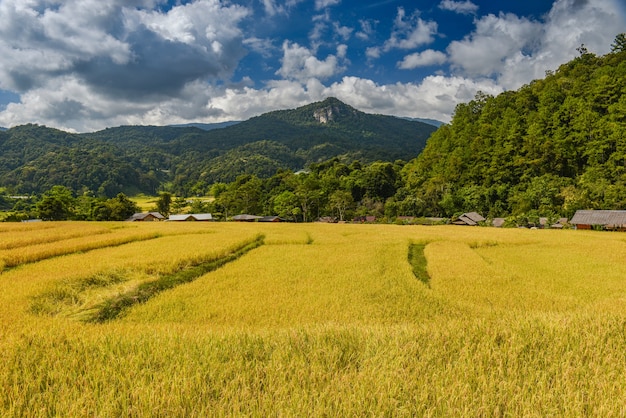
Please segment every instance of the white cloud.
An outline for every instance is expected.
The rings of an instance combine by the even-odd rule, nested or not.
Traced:
[[[446,0],[442,0],[438,7],[443,10],[447,10],[462,14],[473,14],[477,12],[479,8],[476,4],[473,3],[469,0],[462,1]]]
[[[442,64],[447,61],[447,57],[444,53],[430,49],[421,52],[415,53],[405,56],[403,60],[398,63],[398,68],[403,69],[415,69],[415,68]]]
[[[625,30],[624,12],[618,12],[617,0],[556,0],[550,12],[538,21],[507,14],[484,16],[475,20],[475,30],[462,40],[449,43],[447,59],[453,67],[451,76],[435,75],[414,83],[379,84],[367,78],[347,76],[333,83],[327,81],[343,73],[350,57],[346,39],[350,36],[348,29],[333,22],[319,40],[328,45],[328,35],[332,35],[337,51],[318,59],[315,47],[304,47],[292,42],[283,42],[282,50],[267,39],[245,37],[240,27],[250,10],[217,0],[199,0],[161,12],[154,8],[157,1],[125,0],[0,0],[0,89],[20,93],[20,103],[12,103],[0,112],[0,127],[32,122],[83,132],[126,124],[164,124],[190,122],[214,122],[246,119],[271,110],[293,108],[333,95],[365,112],[449,120],[457,104],[471,100],[478,90],[495,95],[506,89],[515,89],[578,55],[576,48],[584,43],[590,52],[601,54],[608,52],[615,35]],[[418,13],[408,15],[400,8],[392,32],[387,43],[365,49],[366,58],[374,59],[393,49],[411,50],[431,43],[438,32],[436,23],[421,19]],[[282,52],[281,68],[275,73],[283,79],[268,81],[260,88],[260,81],[242,77],[236,85],[228,82],[245,51],[244,47],[268,57]],[[445,54],[430,49],[417,53],[410,50],[397,67],[405,69],[445,63]],[[376,20],[363,21],[355,37],[362,41],[374,40]],[[282,14],[302,0],[276,1],[267,0],[263,4]]]
[[[355,36],[360,39],[364,41],[366,41],[375,33],[374,26],[375,26],[377,22],[369,20],[359,20],[359,24],[361,28],[361,30],[357,32]]]
[[[623,32],[626,23],[623,15],[619,15],[614,0],[556,0],[552,8],[543,21],[531,20],[510,14],[488,15],[476,20],[476,29],[462,40],[452,42],[447,49],[450,62],[458,74],[471,77],[492,77],[506,89],[516,89],[534,79],[544,77],[546,70],[555,70],[559,65],[568,61],[578,55],[576,48],[584,43],[591,53],[606,54],[610,48],[610,40],[618,33]]]
[[[517,52],[534,47],[540,39],[542,32],[542,27],[540,23],[531,21],[525,18],[520,18],[512,14],[501,14],[497,16],[489,14],[476,21],[476,29],[472,34],[461,41],[453,41],[448,48],[450,62],[465,73],[471,76],[489,76],[500,73],[506,64],[506,59]]]
[[[376,59],[380,58],[382,52],[380,47],[369,47],[367,48],[366,49],[366,55],[368,58],[369,59]]]
[[[388,51],[392,49],[413,49],[423,45],[429,44],[433,42],[438,30],[438,24],[434,21],[426,21],[420,18],[418,11],[407,17],[404,9],[399,7],[391,36],[385,43],[384,50]]]
[[[342,2],[340,1],[342,0],[315,0],[315,8],[316,10],[320,10],[328,7],[336,5]]]
[[[331,77],[345,70],[341,65],[336,55],[328,55],[324,61],[318,59],[313,55],[312,51],[295,43],[291,44],[288,40],[283,43],[283,51],[282,66],[275,74],[291,80],[305,81],[311,78],[326,79]],[[345,53],[345,46],[340,46],[338,51],[340,56]]]

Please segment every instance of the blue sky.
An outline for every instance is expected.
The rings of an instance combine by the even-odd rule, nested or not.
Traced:
[[[449,120],[457,103],[470,101],[478,90],[494,95],[506,90],[516,89],[575,57],[581,43],[598,55],[607,53],[616,35],[626,31],[626,11],[622,0],[373,0],[175,0],[0,0],[0,125],[8,127],[30,122],[78,132],[92,131],[125,124],[169,124],[242,120],[273,110],[293,108],[333,96],[365,112]]]

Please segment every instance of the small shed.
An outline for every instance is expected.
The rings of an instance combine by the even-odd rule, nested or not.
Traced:
[[[331,216],[324,216],[317,219],[317,222],[322,223],[337,223],[338,221],[339,220],[335,217]]]
[[[368,215],[366,216],[357,216],[353,218],[353,222],[356,223],[372,223],[376,222],[377,217],[372,215]]]
[[[464,225],[475,226],[479,224],[479,222],[484,222],[486,219],[476,212],[470,212],[468,213],[463,213],[455,220],[452,223],[456,225]]]
[[[136,213],[131,216],[127,221],[138,222],[161,221],[166,219],[164,216],[158,212],[143,212],[141,213]]]
[[[597,227],[608,230],[622,231],[626,231],[626,210],[578,210],[571,219],[570,224],[574,225],[576,229],[584,229],[588,230]]]
[[[545,228],[560,229],[564,228],[567,224],[568,222],[568,218],[561,217],[555,222],[551,224],[549,224],[549,219],[546,217],[541,217],[539,220],[539,224],[541,228]]]
[[[239,214],[241,215],[236,215],[232,217],[233,222],[234,221],[243,222],[253,222],[258,220],[262,218],[262,216],[253,215],[247,214]]]
[[[258,222],[273,222],[271,223],[280,222],[285,222],[286,220],[278,216],[264,216],[260,218],[259,217]]]
[[[496,227],[498,228],[503,227],[506,222],[506,219],[501,217],[497,217],[492,220],[492,226]]]

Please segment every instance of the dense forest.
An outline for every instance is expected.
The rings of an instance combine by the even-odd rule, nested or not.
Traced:
[[[234,181],[240,174],[250,174],[265,178],[282,169],[300,170],[310,164],[338,156],[348,160],[358,159],[364,162],[412,158],[424,148],[427,139],[437,128],[430,124],[387,116],[362,113],[332,97],[323,101],[296,109],[271,112],[246,121],[211,130],[186,127],[124,126],[87,134],[73,134],[37,125],[24,125],[0,132],[0,186],[9,189],[14,194],[40,194],[56,185],[62,185],[80,194],[88,193],[111,198],[121,192],[130,195],[140,193],[155,194],[159,191],[166,191],[180,195],[205,194],[213,183]]]
[[[366,115],[334,99],[290,111],[273,112],[217,131],[210,139],[194,128],[120,127],[88,135],[73,135],[31,125],[0,132],[1,147],[14,140],[27,146],[3,153],[0,162],[0,202],[7,210],[12,204],[7,195],[28,188],[48,196],[55,185],[62,185],[74,195],[70,210],[66,216],[86,219],[107,218],[109,212],[101,206],[128,206],[124,195],[114,194],[127,189],[161,193],[162,212],[210,212],[223,219],[239,213],[275,215],[295,221],[309,221],[326,215],[340,220],[369,215],[386,222],[408,217],[453,217],[463,212],[476,211],[487,217],[508,217],[510,225],[527,225],[541,217],[570,217],[578,209],[625,209],[626,200],[626,34],[617,35],[610,53],[598,57],[581,46],[577,58],[546,74],[545,78],[494,97],[479,92],[471,102],[458,105],[450,123],[417,132],[415,123],[381,115]],[[47,147],[38,146],[24,131],[37,131],[46,137]],[[211,195],[214,199],[188,201],[180,196]],[[41,197],[30,202],[31,213],[41,209]],[[97,188],[83,186],[92,178]],[[423,141],[435,129],[422,151]],[[27,208],[29,203],[22,201],[17,204]],[[36,164],[49,164],[45,170]]]
[[[479,94],[469,103],[459,105],[450,124],[442,127],[430,138],[424,151],[402,169],[405,185],[423,204],[427,213],[446,215],[472,210],[491,216],[555,213],[570,217],[577,209],[625,209],[626,202],[626,37],[622,34],[617,37],[610,53],[604,56],[597,56],[580,47],[580,56],[562,66],[556,71],[547,73],[544,79],[534,81],[516,91],[509,91],[494,97]]]

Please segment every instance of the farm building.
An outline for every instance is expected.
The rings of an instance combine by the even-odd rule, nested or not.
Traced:
[[[571,219],[570,224],[574,225],[577,229],[588,229],[601,228],[607,230],[611,230],[626,231],[626,210],[578,210]]]
[[[368,215],[366,216],[357,216],[353,218],[353,223],[372,223],[376,222],[376,216]]]
[[[261,216],[252,215],[248,214],[239,214],[241,215],[236,215],[232,217],[233,222],[234,221],[243,222],[253,222],[258,220],[262,218]]]
[[[259,217],[258,222],[285,222],[286,220],[278,216],[264,216],[260,218]]]
[[[506,219],[501,217],[497,217],[492,220],[492,226],[497,227],[503,227],[506,222]]]
[[[132,221],[136,222],[140,221],[144,222],[153,221],[160,221],[165,220],[165,217],[161,214],[157,212],[146,212],[142,213],[136,213],[131,216],[127,221]]]
[[[561,229],[568,224],[568,219],[563,217],[556,220],[557,221],[549,225],[549,219],[545,217],[541,217],[539,220],[539,224],[540,228],[544,228]]]
[[[317,219],[317,222],[322,223],[336,223],[338,222],[338,218],[330,216],[325,216]]]
[[[212,214],[205,213],[203,214],[180,214],[170,215],[168,219],[170,221],[214,221]]]
[[[485,218],[476,212],[470,212],[468,213],[464,213],[457,218],[457,219],[452,222],[452,224],[457,225],[465,225],[474,226],[481,222],[485,221]]]

